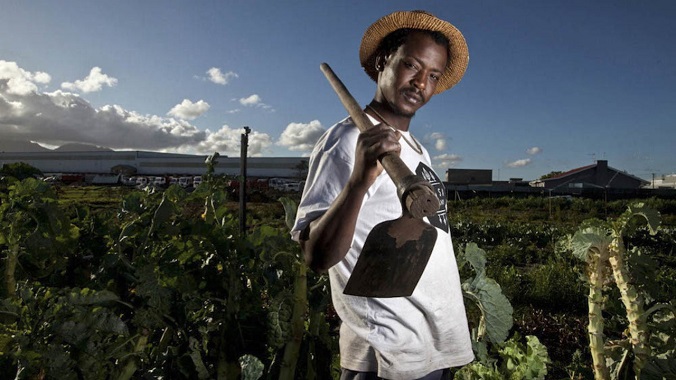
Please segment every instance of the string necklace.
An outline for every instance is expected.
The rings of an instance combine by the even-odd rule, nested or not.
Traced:
[[[417,153],[421,155],[423,154],[423,152],[421,147],[417,141],[412,135],[411,138],[415,143],[415,147],[404,135],[400,130],[400,135],[409,146]],[[373,113],[374,112],[377,117],[380,118],[383,123],[394,131],[397,131],[390,123],[371,106],[367,104],[366,108],[370,109]]]

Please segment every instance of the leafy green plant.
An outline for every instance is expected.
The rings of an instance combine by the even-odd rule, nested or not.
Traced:
[[[44,277],[63,265],[65,261],[63,253],[68,251],[67,247],[78,237],[78,228],[72,225],[67,215],[58,207],[56,195],[48,184],[33,178],[27,178],[21,181],[15,180],[10,181],[7,193],[0,192],[0,251],[6,259],[4,278],[4,294],[8,297],[15,297],[17,290],[16,271],[21,267],[31,277]]]
[[[513,309],[509,301],[502,292],[499,284],[494,280],[486,276],[486,253],[474,243],[470,243],[458,254],[458,263],[461,270],[466,266],[470,266],[474,275],[466,279],[462,284],[463,295],[479,310],[478,322],[472,329],[473,348],[478,360],[462,368],[455,374],[455,378],[464,380],[475,379],[543,379],[547,372],[547,365],[550,361],[545,347],[535,336],[526,336],[526,346],[523,345],[519,334],[515,334],[507,341],[508,334],[513,324]]]
[[[625,244],[624,237],[630,230],[638,228],[634,218],[638,216],[645,220],[651,234],[657,234],[660,214],[640,203],[628,207],[626,211],[614,220],[607,221],[589,220],[572,236],[565,243],[574,255],[587,263],[586,277],[589,285],[589,332],[590,346],[596,379],[610,379],[626,374],[629,362],[633,362],[631,371],[637,379],[641,378],[644,369],[650,362],[653,369],[655,363],[652,359],[651,335],[649,319],[654,312],[664,309],[672,309],[671,313],[661,317],[665,322],[674,318],[673,307],[667,304],[656,303],[648,310],[644,310],[646,295],[636,283],[627,264],[630,253],[634,259],[640,259],[640,252],[637,247],[629,251]],[[603,313],[606,301],[603,293],[606,283],[610,278],[612,272],[612,277],[619,291],[621,300],[626,311],[627,325],[627,339],[619,342],[606,342],[604,335],[604,318]],[[673,340],[669,333],[661,332],[661,339]],[[621,351],[620,357],[611,355],[611,351]],[[663,358],[673,362],[673,356]],[[612,357],[611,366],[606,365]]]

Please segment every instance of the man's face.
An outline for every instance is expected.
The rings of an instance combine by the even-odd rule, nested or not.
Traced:
[[[392,112],[400,116],[412,117],[418,109],[428,102],[434,93],[439,79],[445,70],[447,59],[447,51],[445,47],[435,42],[429,35],[419,32],[412,32],[404,43],[394,52],[384,58],[384,67],[379,76],[378,85],[381,102],[388,105]]]

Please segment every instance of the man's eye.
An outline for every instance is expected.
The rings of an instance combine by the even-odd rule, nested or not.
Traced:
[[[404,62],[405,67],[410,68],[415,68],[414,64],[413,64],[409,62]]]
[[[430,76],[432,80],[437,81],[439,81],[440,77],[440,76],[436,74],[433,74]]]

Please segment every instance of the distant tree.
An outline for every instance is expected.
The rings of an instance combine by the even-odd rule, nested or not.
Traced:
[[[305,179],[307,175],[309,165],[307,160],[302,160],[294,167],[297,171],[297,177],[301,179]]]
[[[563,173],[562,171],[553,171],[540,177],[539,179],[542,180],[554,177],[559,175]]]
[[[42,176],[43,174],[40,170],[30,165],[23,162],[19,162],[17,163],[4,164],[0,170],[0,176],[8,176],[13,177],[19,180],[38,176]]]

